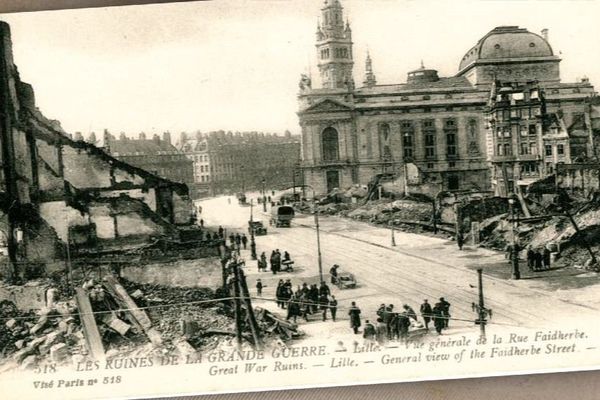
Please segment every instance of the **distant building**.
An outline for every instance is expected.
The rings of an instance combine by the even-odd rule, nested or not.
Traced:
[[[544,93],[546,111],[550,119],[543,133],[535,116],[527,117],[520,123],[515,122],[503,138],[495,137],[497,144],[510,144],[517,180],[521,182],[521,167],[532,178],[537,175],[529,169],[535,163],[538,175],[548,173],[553,165],[573,158],[586,156],[591,133],[586,101],[596,94],[588,79],[570,83],[561,82],[559,70],[560,59],[550,46],[547,29],[539,35],[517,26],[496,27],[480,39],[460,60],[457,73],[449,77],[441,77],[435,69],[421,67],[408,73],[406,83],[382,84],[377,82],[372,57],[367,53],[362,87],[356,87],[352,72],[354,57],[351,27],[344,19],[340,0],[326,0],[321,10],[322,14],[316,32],[317,56],[322,88],[313,87],[310,77],[303,75],[299,85],[299,119],[302,132],[302,169],[305,182],[314,187],[317,193],[326,193],[335,188],[346,188],[354,184],[367,184],[379,176],[391,176],[398,187],[432,195],[442,191],[492,191],[492,173],[498,179],[498,163],[493,160],[505,156],[495,153],[497,146],[488,150],[487,131],[489,102],[494,86],[500,88],[508,84],[526,85],[532,83],[538,85],[538,94]],[[535,124],[536,135],[521,136],[520,126],[528,127]],[[537,154],[519,154],[526,145]],[[553,134],[552,119],[558,136],[551,138]]]
[[[293,184],[299,171],[300,149],[300,137],[292,135],[288,130],[283,136],[254,132],[219,132],[199,133],[193,137],[183,134],[178,147],[184,154],[194,162],[194,177],[199,194],[208,191],[212,194],[225,193],[232,193],[249,190],[260,190],[263,186],[267,189],[288,187]]]
[[[211,184],[210,161],[208,150],[208,139],[198,131],[193,137],[182,131],[177,147],[187,158],[193,162],[193,180],[195,188],[194,192],[199,197],[210,195],[211,191]]]
[[[189,159],[171,143],[170,132],[164,132],[162,140],[156,133],[151,139],[147,139],[145,133],[140,133],[138,139],[132,139],[121,133],[118,139],[105,130],[104,137],[104,149],[114,157],[129,164],[170,180],[187,184],[193,186],[194,179],[193,172],[193,162]]]

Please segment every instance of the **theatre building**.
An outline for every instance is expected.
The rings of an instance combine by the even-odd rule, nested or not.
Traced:
[[[356,85],[352,72],[354,63],[353,33],[348,22],[344,22],[343,8],[339,0],[325,0],[316,34],[316,45],[321,88],[313,88],[310,77],[303,76],[300,82],[298,115],[302,132],[302,167],[305,183],[314,187],[317,193],[325,193],[335,188],[345,188],[355,184],[367,184],[381,176],[391,179],[401,188],[432,195],[442,191],[467,191],[503,193],[504,179],[525,185],[552,172],[553,166],[559,162],[569,162],[566,152],[576,150],[579,157],[586,157],[592,148],[587,102],[595,93],[593,87],[586,78],[574,83],[561,83],[559,70],[560,60],[549,43],[546,29],[540,35],[516,26],[504,26],[495,28],[485,35],[459,60],[457,74],[447,77],[440,76],[436,70],[423,65],[408,74],[404,83],[378,85],[374,69],[374,60],[367,54],[362,85]],[[510,114],[511,99],[506,103],[495,103],[502,87],[514,93],[527,91],[527,114],[518,114],[523,120],[505,133],[512,138],[510,154],[498,153],[498,137],[488,133],[492,128],[491,115],[502,107]],[[536,125],[536,143],[532,146],[533,136],[521,136],[521,129],[530,129],[530,125]],[[544,116],[538,99],[529,97],[533,89],[544,101]],[[527,139],[525,157],[518,159],[523,146],[519,138]],[[511,105],[525,101],[517,94]],[[501,173],[504,160],[507,173],[506,178]],[[502,141],[508,141],[509,136],[502,136]]]

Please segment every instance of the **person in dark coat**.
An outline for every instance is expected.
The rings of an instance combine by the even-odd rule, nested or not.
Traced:
[[[382,303],[379,307],[376,313],[379,318],[383,318],[383,313],[384,313],[386,308],[385,304]]]
[[[331,298],[329,302],[329,308],[333,322],[337,321],[336,320],[337,307],[338,303],[334,296],[331,296]]]
[[[279,280],[276,290],[276,300],[277,306],[282,308],[283,306],[283,301],[282,297],[284,284],[283,280]]]
[[[361,326],[361,322],[360,318],[361,310],[357,307],[355,302],[352,302],[348,314],[350,317],[350,326],[354,333],[354,334],[358,334],[359,332],[359,327]]]
[[[432,311],[434,326],[436,331],[440,336],[442,333],[443,328],[444,330],[445,324],[445,320],[443,316],[442,306],[440,303],[436,303],[433,308]]]
[[[535,262],[535,253],[531,247],[532,246],[527,246],[526,256],[527,264],[527,265],[530,271],[532,271],[534,270]]]
[[[202,219],[200,219],[200,225],[202,229],[204,226],[204,220]]]
[[[230,243],[230,245],[233,249],[235,246],[235,236],[234,234],[230,234],[229,237]]]
[[[340,267],[336,264],[334,264],[330,270],[329,272],[331,277],[331,282],[333,285],[337,284],[337,275],[338,277],[337,269]]]
[[[223,237],[224,234],[224,230],[221,225],[220,227],[219,225],[218,232],[219,237]]]
[[[541,271],[543,267],[543,256],[540,252],[536,250],[535,253],[535,265],[534,270],[539,271]]]
[[[311,304],[311,313],[316,313],[318,309],[319,299],[319,290],[316,284],[312,284],[310,288],[308,297]]]
[[[322,312],[322,317],[323,321],[326,321],[327,319],[327,312],[329,304],[329,301],[327,295],[320,295],[319,301]]]
[[[385,310],[382,314],[382,318],[385,323],[386,323],[388,335],[388,339],[392,339],[393,330],[392,327],[392,321],[394,317],[393,304],[390,304]]]
[[[376,339],[376,329],[374,325],[369,322],[371,321],[367,320],[366,319],[363,334],[363,338],[367,340],[372,341]]]
[[[288,304],[288,310],[286,320],[290,320],[292,318],[294,323],[296,323],[296,319],[300,314],[300,302],[297,296],[293,295],[290,299],[289,303]]]
[[[248,240],[245,234],[242,234],[241,238],[241,242],[244,249],[244,250],[246,249]]]
[[[262,293],[263,285],[260,279],[257,279],[256,287],[257,291],[257,296],[262,296]]]
[[[450,316],[451,316],[449,311],[451,304],[442,297],[439,300],[439,304],[441,305],[442,311],[442,317],[444,317],[444,328],[448,328]]]
[[[399,338],[401,341],[405,341],[408,337],[408,332],[410,325],[410,319],[407,312],[403,312],[401,313],[397,313],[396,321],[397,327],[396,329],[399,331]]]
[[[239,233],[236,233],[235,236],[235,243],[237,248],[239,249],[241,246],[241,241],[242,243],[241,236]]]
[[[324,282],[326,281],[322,281],[320,286],[319,289],[319,296],[325,295],[328,296],[332,293],[331,292],[329,286]]]
[[[542,256],[543,266],[544,269],[550,269],[551,263],[551,253],[549,249],[545,247],[542,252]]]
[[[420,307],[420,312],[424,321],[425,326],[426,330],[429,330],[428,325],[431,319],[432,315],[432,308],[430,304],[426,298],[423,303]]]
[[[262,252],[260,256],[260,259],[258,264],[258,268],[259,272],[268,270],[267,269],[267,263],[266,256],[265,252]]]
[[[388,335],[387,329],[387,326],[381,317],[377,319],[376,336],[377,341],[380,345],[384,345],[387,341]]]
[[[413,319],[416,321],[417,321],[417,317],[416,313],[413,308],[406,304],[403,305],[404,312],[408,317]]]
[[[458,231],[456,237],[457,244],[459,248],[459,250],[462,250],[464,243],[464,238],[462,232]]]

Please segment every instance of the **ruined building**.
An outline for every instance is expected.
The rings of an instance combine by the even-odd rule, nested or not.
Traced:
[[[140,133],[137,139],[132,139],[121,133],[118,139],[113,135],[106,131],[104,132],[104,149],[114,157],[126,163],[137,167],[172,181],[179,182],[187,184],[190,189],[193,189],[194,178],[193,173],[193,162],[187,158],[185,154],[178,150],[171,142],[170,132],[164,132],[162,138],[155,133],[151,139],[147,139],[145,133]]]
[[[302,168],[305,182],[313,186],[318,193],[325,193],[337,187],[346,188],[353,184],[367,184],[378,174],[393,176],[399,187],[409,187],[411,191],[433,195],[443,190],[491,191],[497,176],[494,163],[487,163],[490,157],[500,157],[486,141],[488,104],[495,82],[517,84],[535,82],[544,93],[547,112],[558,117],[566,132],[569,151],[583,151],[591,133],[588,125],[582,130],[582,123],[589,119],[586,101],[596,93],[587,79],[570,83],[561,82],[559,70],[560,60],[549,43],[547,29],[539,35],[517,26],[503,26],[495,28],[481,38],[460,60],[455,76],[441,77],[435,69],[422,66],[408,73],[406,83],[382,84],[375,77],[377,61],[367,54],[363,87],[356,87],[352,72],[355,55],[352,48],[355,35],[344,18],[342,5],[339,0],[325,0],[316,34],[316,44],[321,88],[313,87],[310,77],[304,75],[300,82],[298,117],[302,131]],[[544,163],[556,163],[545,156],[546,145],[555,146],[552,151],[560,151],[558,138],[545,144],[538,140],[535,154],[522,154],[544,165],[540,172],[550,171],[551,166]],[[524,173],[529,171],[530,164],[524,164]]]
[[[69,249],[123,246],[134,241],[144,241],[156,237],[173,237],[177,235],[177,225],[190,223],[192,206],[186,185],[168,180],[118,160],[92,144],[73,140],[61,128],[57,122],[46,119],[35,106],[33,87],[21,81],[13,59],[9,25],[0,21],[0,135],[2,171],[0,178],[0,227],[6,240],[10,260],[9,269],[17,266],[16,270],[1,272],[21,274],[19,262],[37,263],[48,270],[63,268],[63,261]]]

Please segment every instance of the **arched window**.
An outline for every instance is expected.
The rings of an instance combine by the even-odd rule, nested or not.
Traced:
[[[329,127],[324,130],[322,134],[322,141],[323,161],[335,161],[339,159],[339,152],[338,133],[336,129]]]
[[[389,161],[392,157],[390,145],[389,140],[390,142],[390,127],[388,123],[383,123],[379,125],[379,132],[382,152],[381,156],[383,160]]]

